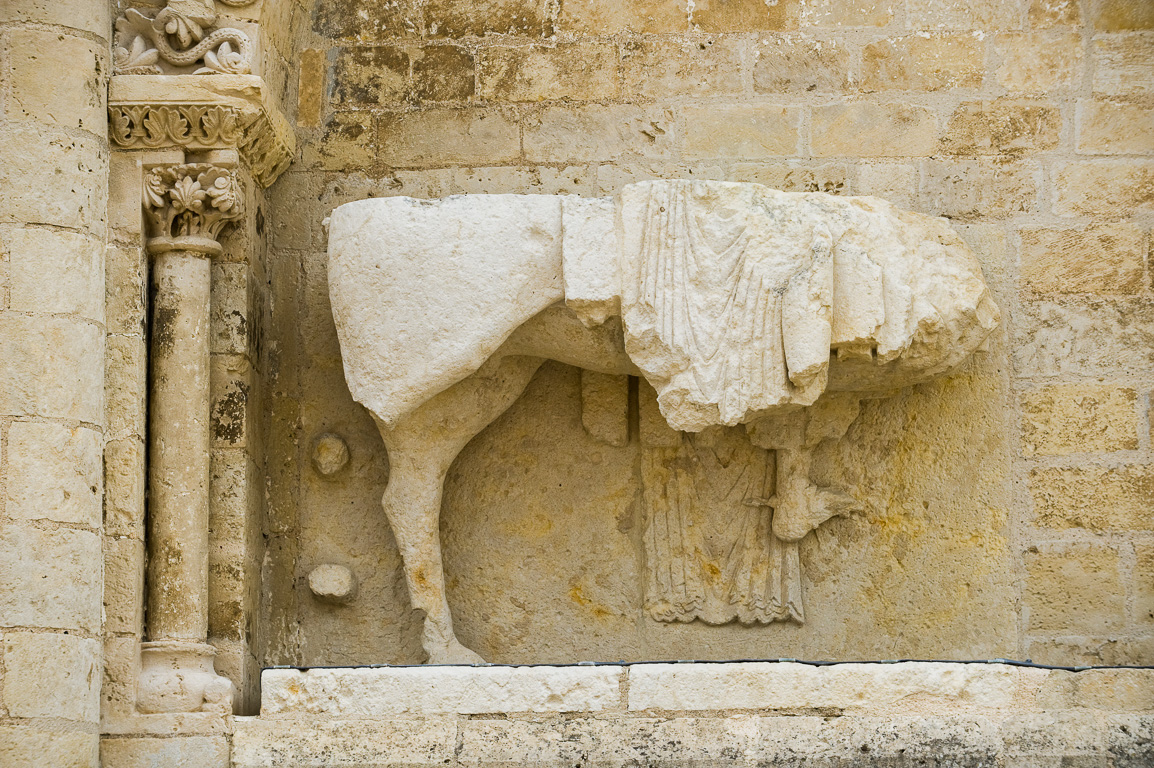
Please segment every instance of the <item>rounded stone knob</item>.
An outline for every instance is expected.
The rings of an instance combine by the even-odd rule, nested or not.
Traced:
[[[313,465],[322,476],[332,476],[341,470],[349,461],[349,449],[344,439],[335,434],[327,433],[318,437],[314,443],[312,457]]]
[[[348,603],[354,597],[357,590],[357,583],[355,575],[350,569],[344,566],[335,564],[323,564],[316,567],[309,573],[308,580],[309,588],[317,599],[323,602],[338,604]]]

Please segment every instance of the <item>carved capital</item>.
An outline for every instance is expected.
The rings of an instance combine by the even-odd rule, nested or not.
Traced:
[[[223,229],[243,215],[243,191],[233,169],[205,163],[193,163],[154,168],[145,176],[143,201],[150,232],[147,247],[150,253],[180,250],[202,253],[208,256],[217,255],[222,251],[218,239]]]
[[[214,0],[169,0],[164,8],[152,15],[130,8],[115,22],[116,38],[114,49],[115,74],[163,74],[164,65],[181,71],[202,63],[195,74],[225,73],[230,74],[245,74],[251,71],[251,44],[247,35],[240,30],[226,27],[212,28],[218,18]],[[255,0],[220,0],[225,6],[238,7],[251,4]]]

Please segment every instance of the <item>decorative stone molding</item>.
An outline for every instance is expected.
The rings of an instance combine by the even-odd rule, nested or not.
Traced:
[[[110,139],[116,147],[129,150],[181,147],[187,150],[237,149],[260,187],[267,188],[291,163],[295,147],[293,135],[286,120],[267,98],[266,88],[261,78],[251,75],[220,75],[209,79],[194,76],[153,75],[113,78],[110,93]]]
[[[144,186],[144,207],[150,227],[150,236],[147,246],[151,253],[180,249],[193,250],[214,255],[220,254],[219,235],[227,224],[238,219],[243,214],[243,192],[233,170],[206,163],[194,163],[155,168],[146,175]]]
[[[203,66],[195,70],[194,74],[245,74],[251,72],[251,43],[245,32],[227,27],[212,29],[218,17],[213,0],[168,0],[167,6],[152,16],[135,9],[129,9],[115,22],[116,38],[114,53],[114,74],[160,74],[164,72],[161,63],[177,69],[186,69],[202,62]],[[225,6],[238,7],[250,4],[255,0],[220,0]]]

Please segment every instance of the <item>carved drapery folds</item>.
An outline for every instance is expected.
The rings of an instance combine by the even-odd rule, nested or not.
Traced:
[[[248,36],[240,30],[226,27],[212,29],[218,18],[214,0],[168,0],[167,5],[154,15],[130,8],[116,22],[116,43],[114,49],[115,74],[162,74],[165,70],[163,65],[182,70],[201,64],[194,74],[245,74],[251,71],[252,47]],[[255,0],[219,0],[224,6],[238,7],[250,4]]]
[[[194,250],[215,255],[221,251],[217,240],[224,227],[243,214],[243,193],[234,170],[207,163],[192,163],[154,168],[144,179],[144,207],[149,225],[149,252],[178,249]]]

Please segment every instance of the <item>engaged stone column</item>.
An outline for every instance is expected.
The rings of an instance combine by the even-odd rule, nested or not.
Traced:
[[[148,600],[149,641],[143,644],[138,706],[144,712],[232,711],[232,682],[214,672],[215,649],[207,643],[210,438],[209,342],[211,258],[222,253],[217,238],[224,227],[242,214],[242,195],[233,169],[216,164],[196,163],[154,168],[145,179],[144,202],[150,230],[146,248],[152,260],[153,293],[150,386],[150,474]]]

